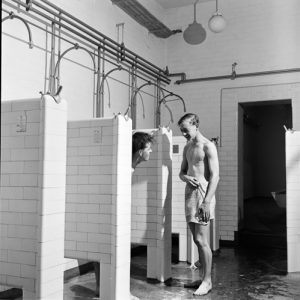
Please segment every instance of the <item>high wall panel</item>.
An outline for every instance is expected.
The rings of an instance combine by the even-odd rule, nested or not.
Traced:
[[[131,238],[131,242],[147,245],[147,277],[157,279],[160,281],[164,281],[171,277],[171,251],[172,247],[171,243],[172,209],[172,152],[171,148],[172,142],[172,132],[164,127],[159,129],[149,130],[139,130],[141,131],[152,132],[154,136],[154,141],[150,160],[139,165],[135,170],[132,181],[132,205]]]
[[[40,299],[61,298],[63,293],[63,282],[64,260],[63,252],[64,244],[65,179],[66,149],[66,133],[67,113],[65,100],[58,104],[50,96],[46,96],[41,99],[2,102],[1,169],[1,190],[0,215],[1,239],[0,278],[3,285],[23,288],[23,299]]]
[[[127,299],[129,295],[130,275],[130,244],[131,196],[131,147],[132,125],[131,119],[118,115],[112,118],[102,118],[68,122],[67,169],[66,223],[65,256],[69,258],[82,259],[100,262],[100,294],[106,299]]]
[[[287,239],[288,261],[288,272],[300,272],[300,233],[300,207],[299,203],[300,187],[299,185],[300,181],[300,131],[286,131],[286,165],[287,187],[286,191],[287,203]]]

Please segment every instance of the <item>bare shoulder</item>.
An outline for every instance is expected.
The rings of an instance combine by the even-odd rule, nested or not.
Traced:
[[[190,147],[191,143],[189,142],[188,141],[184,147],[183,152],[186,152]]]
[[[215,153],[216,151],[216,146],[212,141],[206,140],[204,144],[203,145],[203,150],[207,153]]]

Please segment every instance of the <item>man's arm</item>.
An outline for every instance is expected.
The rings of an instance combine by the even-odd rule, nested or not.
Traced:
[[[215,145],[211,142],[209,142],[204,148],[204,150],[207,156],[208,160],[210,175],[208,182],[209,182],[204,201],[206,203],[210,203],[210,202],[215,194],[219,180],[219,164],[217,150]]]
[[[208,185],[205,197],[199,209],[199,214],[202,215],[202,220],[207,223],[210,219],[210,203],[215,193],[219,180],[219,164],[218,159],[217,150],[214,144],[210,142],[206,145],[205,144],[204,150],[207,156],[208,160],[209,169],[210,173],[210,177],[208,181]]]

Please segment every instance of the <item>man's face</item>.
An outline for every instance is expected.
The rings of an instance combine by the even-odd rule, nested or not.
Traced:
[[[191,124],[189,120],[184,120],[180,125],[180,129],[182,133],[182,134],[188,141],[196,136],[197,128],[196,126]]]
[[[150,158],[150,154],[152,151],[152,145],[151,143],[147,143],[145,148],[142,150],[141,155],[143,161],[148,161]]]

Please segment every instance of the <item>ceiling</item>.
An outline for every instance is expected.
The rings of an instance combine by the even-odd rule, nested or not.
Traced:
[[[191,5],[195,3],[197,1],[195,0],[156,0],[162,7],[166,9],[175,8]],[[199,0],[199,4],[201,2],[215,1],[216,0]]]

